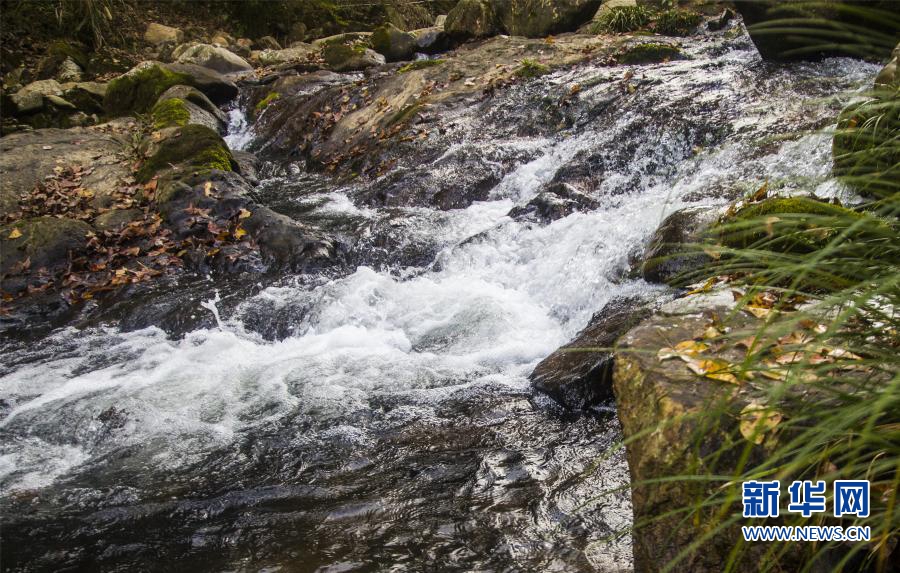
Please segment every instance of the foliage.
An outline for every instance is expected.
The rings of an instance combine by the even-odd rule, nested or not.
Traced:
[[[104,100],[104,107],[108,114],[113,117],[133,113],[141,113],[147,111],[156,101],[158,97],[170,87],[181,84],[191,85],[192,81],[189,75],[173,72],[160,65],[151,66],[120,76],[109,83]]]
[[[397,73],[404,74],[416,70],[425,69],[431,67],[438,66],[444,63],[445,60],[441,59],[423,59],[411,62],[399,68]]]
[[[900,102],[900,94],[895,87],[881,87],[869,93],[865,100],[846,109],[841,115],[833,142],[834,174],[858,190],[861,194],[875,198],[889,197],[897,192],[900,184]]]
[[[550,67],[530,59],[521,59],[521,64],[514,73],[516,76],[524,78],[534,78],[546,74],[550,72]]]
[[[604,11],[594,23],[591,31],[596,34],[599,33],[623,33],[636,31],[650,23],[651,15],[647,9],[640,6],[620,6]]]
[[[702,520],[707,532],[665,567],[670,571],[716,536],[725,535],[733,544],[722,570],[742,570],[750,559],[764,570],[888,570],[889,557],[900,530],[897,494],[900,483],[900,323],[900,201],[895,176],[881,168],[880,159],[896,145],[895,138],[866,138],[849,163],[855,184],[864,189],[881,189],[878,199],[854,210],[808,198],[765,198],[765,187],[712,231],[711,243],[695,247],[713,256],[707,269],[684,278],[685,282],[711,276],[704,288],[722,279],[737,296],[737,311],[759,318],[756,328],[732,328],[734,317],[723,317],[703,346],[743,346],[747,353],[741,362],[722,365],[713,373],[728,376],[765,414],[741,430],[746,443],[735,452],[733,442],[700,454],[700,467],[716,467],[715,460],[732,459],[729,475],[699,477],[722,487],[707,487],[704,496],[687,500],[665,517],[681,514],[686,521]],[[871,514],[866,520],[836,519],[819,513],[805,519],[798,514],[783,514],[779,520],[755,520],[752,524],[871,526],[871,544],[826,542],[803,547],[786,543],[771,543],[762,548],[745,543],[736,525],[740,518],[740,483],[755,479],[808,480],[867,479],[872,481]],[[693,414],[698,445],[709,431],[735,415],[725,405]],[[878,99],[873,91],[870,101],[884,114],[896,113],[900,99]],[[696,483],[698,476],[667,476],[669,480]],[[835,140],[852,134],[839,130]]]
[[[268,93],[262,100],[260,100],[254,107],[256,115],[260,113],[271,103],[276,100],[280,98],[280,93],[275,91]]]
[[[89,37],[95,49],[103,46],[116,31],[113,25],[114,11],[124,8],[125,4],[123,0],[57,0],[56,15],[60,28],[71,30],[77,36],[81,35]]]
[[[171,98],[164,101],[158,102],[154,107],[151,113],[153,121],[153,127],[158,130],[169,127],[179,127],[184,126],[190,121],[190,114],[185,105],[184,100],[177,98]]]
[[[685,10],[671,9],[662,12],[657,16],[655,26],[657,32],[665,35],[676,36],[686,36],[692,33],[697,27],[702,20],[702,16],[695,12]]]
[[[649,42],[635,45],[628,48],[617,58],[619,62],[625,64],[638,64],[658,63],[681,58],[683,57],[679,49],[675,46],[659,42]]]

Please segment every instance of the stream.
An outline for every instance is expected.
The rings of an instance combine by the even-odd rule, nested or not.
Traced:
[[[347,249],[347,271],[279,277],[265,284],[201,281],[174,293],[197,323],[179,337],[159,325],[134,330],[108,325],[59,329],[35,340],[6,340],[0,350],[0,456],[5,570],[16,571],[516,571],[631,571],[629,476],[612,407],[572,414],[531,389],[527,376],[538,362],[577,333],[606,303],[617,296],[668,297],[668,290],[632,277],[629,268],[665,215],[685,206],[719,207],[766,182],[784,192],[814,189],[819,196],[843,196],[844,190],[830,178],[830,137],[824,132],[850,93],[869,84],[878,67],[842,57],[813,64],[763,64],[745,33],[685,40],[689,60],[634,67],[633,94],[622,81],[624,68],[587,64],[554,72],[452,112],[448,151],[486,168],[506,162],[486,198],[458,210],[361,202],[367,183],[340,185],[297,164],[269,164],[254,199],[317,228],[354,237]],[[596,208],[544,222],[508,216],[513,208],[525,205],[563,171],[594,174],[589,192]],[[536,132],[524,128],[541,115],[542,96],[577,83],[582,89],[566,123]],[[229,144],[235,148],[264,147],[240,110],[234,110]],[[427,171],[441,179],[466,176],[443,162],[396,170],[394,184]]]

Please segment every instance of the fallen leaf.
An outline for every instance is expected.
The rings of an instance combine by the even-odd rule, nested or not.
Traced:
[[[249,218],[252,214],[252,212],[244,208],[243,208],[241,209],[240,209],[238,218],[240,219],[244,219]]]
[[[233,235],[236,239],[240,239],[245,236],[247,235],[247,231],[240,227],[237,227],[233,233]]]
[[[732,367],[729,363],[719,360],[708,359],[702,360],[691,359],[683,357],[689,369],[696,374],[701,375],[714,380],[727,382],[733,384],[739,385],[740,381],[730,371]]]
[[[707,350],[710,347],[704,343],[691,340],[685,340],[675,345],[674,350],[680,354],[685,354],[689,356],[695,356]]]
[[[8,235],[8,239],[16,239],[22,237],[22,233],[18,228],[14,228]]]
[[[746,312],[760,319],[764,319],[768,317],[773,313],[772,309],[753,306],[746,306],[742,309]]]
[[[783,415],[779,412],[758,401],[752,401],[742,409],[740,417],[740,431],[743,437],[754,444],[762,444],[766,434],[774,430],[780,423],[783,419]]]

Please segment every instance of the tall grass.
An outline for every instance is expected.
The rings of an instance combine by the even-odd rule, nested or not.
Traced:
[[[650,520],[702,525],[703,533],[661,569],[681,572],[698,552],[708,551],[713,538],[726,539],[731,549],[722,556],[722,571],[893,571],[900,553],[900,327],[900,125],[900,93],[895,85],[875,88],[842,114],[834,138],[834,174],[861,195],[862,202],[851,210],[808,200],[805,208],[771,213],[757,202],[713,227],[705,244],[691,247],[713,256],[707,266],[680,278],[683,284],[718,276],[741,295],[731,316],[722,317],[723,327],[711,344],[728,345],[752,339],[743,361],[732,365],[733,374],[742,381],[742,393],[763,406],[765,413],[777,413],[777,427],[759,421],[751,438],[766,437],[764,454],[754,439],[741,439],[710,452],[697,447],[700,467],[721,469],[724,475],[679,475],[660,479],[703,483],[701,494]],[[829,496],[835,479],[867,479],[871,481],[871,513],[866,519],[837,519],[828,512],[805,517],[784,511],[785,484],[799,479],[827,481]],[[746,543],[738,525],[756,525],[861,525],[871,527],[871,542]],[[780,518],[746,520],[741,517],[741,482],[757,479],[782,481],[782,512]],[[767,24],[767,30],[809,35],[811,52],[829,43],[852,41],[864,31],[839,25],[796,26],[795,20]],[[697,443],[735,413],[725,404],[690,415]],[[764,296],[771,307],[753,328],[731,328],[742,309],[755,304]],[[871,35],[854,46],[862,56],[870,44],[885,40]],[[851,7],[857,16],[878,17],[877,13]],[[837,36],[822,32],[837,29]]]

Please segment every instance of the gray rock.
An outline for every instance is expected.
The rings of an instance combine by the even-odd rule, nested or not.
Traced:
[[[26,92],[22,90],[9,96],[15,106],[17,115],[26,114],[38,111],[42,109],[44,99],[43,95],[37,92]]]
[[[490,0],[460,0],[457,4],[448,14],[444,24],[444,30],[450,36],[456,38],[480,38],[492,36],[501,33],[502,29],[499,20]]]
[[[144,40],[149,43],[157,45],[167,42],[174,42],[179,43],[183,41],[184,35],[180,29],[157,23],[149,23],[144,34]]]
[[[0,251],[4,252],[0,265],[0,274],[4,275],[11,274],[27,260],[32,270],[44,268],[50,270],[59,269],[67,264],[70,252],[78,252],[86,247],[91,227],[82,221],[64,218],[44,217],[37,217],[22,220],[0,227]]]
[[[82,79],[83,69],[70,57],[66,57],[59,65],[56,79],[60,82],[80,82]]]
[[[116,231],[141,217],[142,213],[140,209],[133,208],[131,209],[119,209],[108,211],[97,216],[93,222],[94,227],[99,231]]]
[[[224,74],[244,72],[252,70],[252,66],[247,61],[223,47],[206,44],[197,44],[183,49],[179,47],[174,54],[176,63],[183,64],[194,64]]]
[[[392,24],[388,23],[374,30],[370,39],[373,49],[384,56],[387,61],[398,61],[411,59],[416,51],[417,47],[417,37],[412,33],[401,30]]]
[[[76,111],[78,108],[73,104],[63,98],[59,96],[53,95],[47,95],[46,98],[47,102],[51,104],[57,108],[63,110],[71,110]]]
[[[415,36],[416,46],[416,51],[430,54],[443,51],[449,48],[449,38],[442,27],[434,27],[413,30],[409,32]]]
[[[290,48],[277,50],[266,50],[256,53],[253,59],[261,65],[266,66],[307,62],[318,53],[318,48],[301,42],[292,44]]]
[[[200,91],[190,86],[179,85],[171,87],[159,97],[157,103],[176,98],[183,101],[190,114],[189,122],[207,126],[223,134],[227,123],[227,116]]]
[[[343,44],[327,44],[322,50],[322,55],[329,67],[333,70],[339,72],[356,71],[384,64],[385,60],[384,56],[370,49],[361,47],[361,45],[351,46]]]

